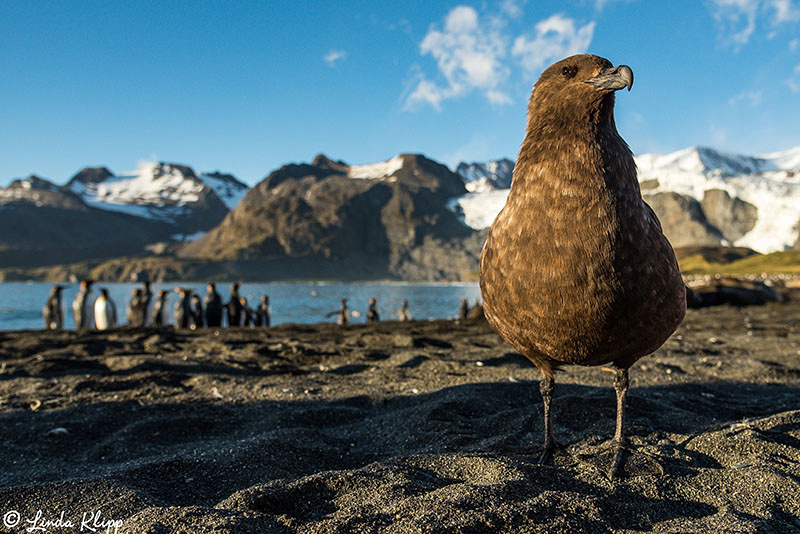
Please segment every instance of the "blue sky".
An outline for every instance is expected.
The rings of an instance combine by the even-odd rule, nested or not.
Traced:
[[[420,152],[452,166],[459,161],[516,156],[523,133],[526,102],[532,85],[546,65],[573,53],[588,51],[631,66],[636,76],[633,90],[617,98],[617,127],[636,153],[671,151],[697,144],[748,154],[781,150],[800,145],[800,0],[720,0],[657,2],[650,0],[427,2],[334,1],[248,2],[143,2],[2,0],[0,8],[0,184],[34,173],[61,183],[84,166],[107,165],[114,173],[134,169],[139,161],[155,159],[191,165],[198,171],[224,170],[253,185],[285,162],[310,161],[319,151],[352,164],[377,162],[402,152]]]

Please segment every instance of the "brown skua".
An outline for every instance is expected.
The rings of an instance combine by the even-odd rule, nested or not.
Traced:
[[[686,306],[685,289],[673,251],[653,211],[642,201],[632,152],[617,131],[614,119],[615,91],[633,85],[633,72],[625,65],[615,67],[606,59],[592,55],[576,55],[558,62],[546,69],[535,85],[529,101],[527,129],[514,170],[512,186],[505,205],[491,227],[481,258],[480,282],[485,314],[491,326],[510,344],[532,361],[543,373],[540,388],[544,405],[544,450],[541,461],[548,462],[557,445],[553,434],[551,412],[555,373],[565,364],[592,366],[610,364],[614,366],[617,413],[610,477],[619,475],[625,446],[625,400],[628,387],[628,369],[639,359],[659,348],[682,322]]]

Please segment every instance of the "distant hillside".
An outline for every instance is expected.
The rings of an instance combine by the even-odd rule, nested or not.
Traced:
[[[420,155],[404,154],[378,164],[353,166],[320,155],[310,164],[289,164],[272,173],[252,189],[218,227],[199,239],[184,246],[179,252],[180,257],[220,261],[266,259],[307,265],[310,260],[345,266],[355,261],[370,268],[375,275],[416,280],[458,279],[475,270],[482,242],[475,231],[465,225],[446,206],[449,198],[467,193],[458,176],[444,166]]]
[[[733,275],[756,274],[800,274],[800,250],[778,252],[762,255],[752,255],[732,261],[714,261],[707,258],[701,253],[679,257],[679,265],[683,274],[728,274]]]
[[[246,193],[248,187],[232,176],[216,172],[197,176],[188,166],[164,163],[142,164],[137,171],[116,175],[104,167],[84,168],[62,186],[35,176],[13,182],[6,188],[0,188],[0,223],[5,230],[0,235],[0,261],[3,265],[20,267],[52,265],[88,260],[143,254],[150,250],[166,251],[171,245],[215,227]]]
[[[23,180],[15,180],[8,188],[0,189],[0,254],[0,264],[5,267],[47,265],[74,262],[96,258],[108,258],[145,252],[147,244],[170,238],[163,226],[153,221],[121,213],[102,210],[88,206],[79,196],[46,180],[34,176]]]

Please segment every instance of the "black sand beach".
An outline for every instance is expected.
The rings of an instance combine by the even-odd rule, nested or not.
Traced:
[[[632,368],[628,415],[633,449],[622,481],[606,479],[604,450],[614,430],[612,375],[600,368],[571,368],[557,378],[554,414],[556,437],[565,446],[551,467],[536,465],[543,429],[537,370],[480,321],[389,322],[340,328],[335,325],[286,325],[266,330],[244,329],[193,331],[123,329],[109,333],[0,332],[0,506],[5,532],[24,532],[41,509],[39,525],[62,518],[75,526],[48,527],[46,532],[79,532],[84,515],[100,513],[98,533],[115,529],[102,521],[119,520],[119,532],[145,533],[380,532],[800,532],[800,302],[744,308],[718,307],[689,312],[684,324],[655,355],[642,359]]]

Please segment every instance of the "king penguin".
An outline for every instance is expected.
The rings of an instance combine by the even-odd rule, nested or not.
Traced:
[[[62,304],[62,291],[65,286],[55,285],[51,289],[49,296],[43,309],[43,316],[45,324],[45,328],[49,330],[62,330],[64,315]]]
[[[108,290],[105,288],[101,288],[101,295],[96,299],[94,307],[95,323],[97,330],[105,330],[117,327],[117,316],[115,304],[108,294]]]
[[[92,280],[82,280],[80,284],[79,290],[72,304],[75,326],[77,330],[87,329],[91,327],[91,317],[89,309],[87,305],[88,301],[89,293],[91,293],[91,287],[94,281]]]

